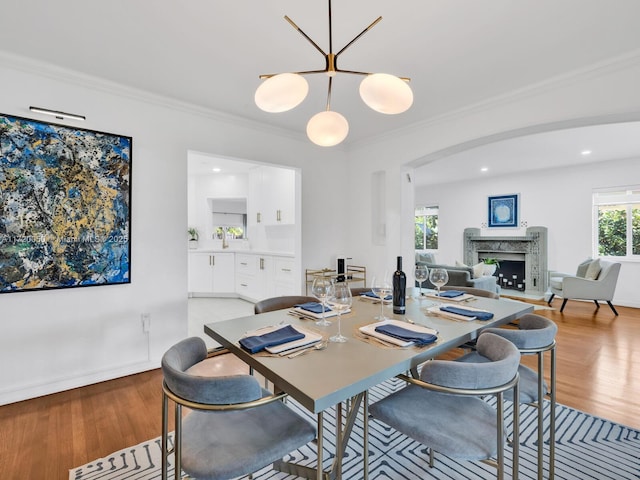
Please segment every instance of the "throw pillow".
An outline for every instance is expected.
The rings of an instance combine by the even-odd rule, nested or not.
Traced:
[[[472,267],[473,269],[473,277],[475,278],[479,278],[483,277],[485,269],[485,265],[482,261]]]
[[[582,262],[578,265],[577,270],[576,276],[578,277],[585,278],[586,272],[589,266],[593,261],[593,259],[592,258],[588,258]]]
[[[435,257],[433,253],[420,253],[416,252],[416,263],[420,262],[423,263],[431,264],[435,264]]]
[[[586,279],[595,280],[597,279],[601,270],[600,262],[599,259],[596,259],[591,262],[588,267],[585,276]]]

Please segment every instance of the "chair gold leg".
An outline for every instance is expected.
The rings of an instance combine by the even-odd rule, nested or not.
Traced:
[[[181,475],[182,471],[181,467],[182,427],[182,406],[176,403],[175,408],[175,423],[174,446],[174,476],[175,480],[181,480]]]
[[[504,480],[504,416],[503,393],[501,392],[497,394],[497,462],[498,474],[497,476],[498,480]]]
[[[520,439],[519,441],[520,434],[519,430],[520,414],[520,407],[519,402],[515,401],[513,403],[513,435],[512,458],[512,480],[518,480],[519,472],[519,451]],[[514,399],[519,398],[519,385],[517,382],[514,386]]]
[[[162,432],[161,449],[162,453],[161,464],[161,480],[167,480],[168,472],[167,473],[168,465],[167,457],[168,455],[168,398],[163,391],[162,410]]]
[[[550,424],[549,455],[549,480],[553,480],[555,475],[555,442],[556,420],[556,352],[555,347],[550,350],[551,359],[550,360]]]
[[[364,461],[363,470],[363,480],[368,480],[368,442],[369,432],[368,419],[369,415],[368,408],[368,391],[365,391],[363,397],[363,416],[364,440],[363,463]]]

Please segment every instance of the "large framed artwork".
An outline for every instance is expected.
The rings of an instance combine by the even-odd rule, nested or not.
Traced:
[[[497,227],[518,227],[518,220],[519,198],[518,194],[511,194],[509,195],[492,196],[488,197],[488,225],[490,228]]]
[[[9,115],[0,114],[0,293],[131,283],[130,277],[131,181],[132,138],[124,136],[38,121]]]

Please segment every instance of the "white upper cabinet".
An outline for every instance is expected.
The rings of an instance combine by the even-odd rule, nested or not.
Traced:
[[[249,174],[248,221],[249,225],[261,225],[265,226],[276,225],[290,225],[295,224],[295,171],[290,169],[264,166],[260,166],[251,170]]]

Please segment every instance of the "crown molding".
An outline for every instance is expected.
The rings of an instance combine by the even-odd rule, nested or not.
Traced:
[[[370,148],[373,145],[387,142],[392,139],[398,139],[406,135],[418,133],[437,125],[455,121],[466,116],[483,112],[502,106],[521,101],[544,93],[576,84],[580,82],[634,67],[640,66],[640,48],[627,53],[598,62],[542,81],[470,104],[460,108],[431,117],[408,126],[378,135],[374,138],[363,139],[350,144],[351,150],[366,146]]]
[[[210,119],[218,122],[230,124],[243,128],[250,129],[273,135],[289,138],[296,141],[307,142],[306,136],[293,131],[209,108],[128,86],[101,78],[58,66],[54,64],[14,54],[0,50],[0,66],[4,66],[18,71],[43,77],[84,88],[88,88],[96,91],[137,101]]]

